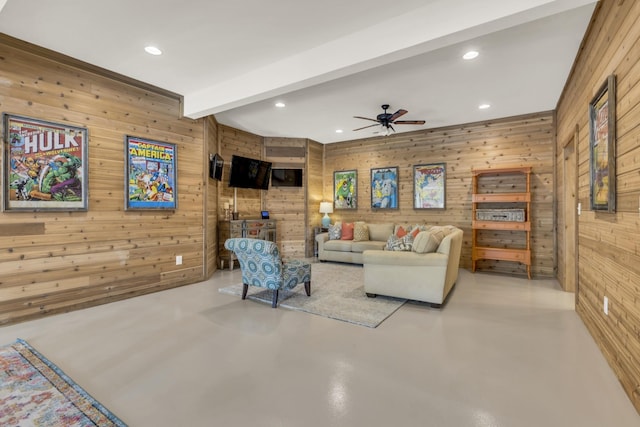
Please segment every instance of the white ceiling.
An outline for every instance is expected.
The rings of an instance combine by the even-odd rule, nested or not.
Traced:
[[[409,111],[402,120],[426,120],[426,125],[395,125],[396,132],[466,123],[554,109],[576,55],[596,2],[584,0],[412,0],[351,2],[343,0],[306,1],[302,0],[108,0],[0,0],[0,32],[183,95],[186,116],[193,118],[214,114],[219,122],[263,136],[308,138],[323,143],[370,137],[380,129],[352,130],[372,123],[352,116],[376,117],[382,104],[391,104],[390,113],[402,108]],[[142,48],[153,44],[165,52],[160,56],[150,56]],[[463,61],[461,55],[471,49],[481,52],[478,59]],[[286,102],[286,108],[274,108],[275,100]],[[477,108],[482,102],[492,104],[486,111]]]

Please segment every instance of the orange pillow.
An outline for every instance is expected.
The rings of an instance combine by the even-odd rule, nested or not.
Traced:
[[[396,232],[396,236],[400,238],[405,237],[403,236],[407,235],[407,231],[401,226],[399,226]]]
[[[342,227],[342,231],[341,240],[353,240],[354,232],[354,223],[343,223]]]
[[[421,231],[419,227],[417,227],[409,234],[411,234],[414,239],[420,231]]]

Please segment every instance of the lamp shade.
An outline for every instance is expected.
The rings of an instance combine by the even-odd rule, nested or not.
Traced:
[[[321,202],[319,212],[325,214],[329,213],[333,213],[333,204],[330,202]]]

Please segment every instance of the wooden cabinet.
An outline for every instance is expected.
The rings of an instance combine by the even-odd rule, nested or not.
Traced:
[[[522,263],[526,266],[528,278],[531,279],[531,249],[530,244],[531,222],[530,214],[531,210],[531,185],[530,181],[531,167],[514,167],[512,168],[480,169],[472,169],[472,271],[476,272],[477,260],[487,259]],[[521,232],[524,241],[520,240],[521,247],[509,247],[512,239],[506,239],[502,242],[495,239],[487,244],[481,233],[488,230],[493,230],[499,232]]]
[[[218,222],[218,254],[220,262],[220,268],[224,270],[224,260],[228,261],[229,268],[233,269],[234,260],[236,260],[233,252],[225,249],[224,244],[228,238],[235,238],[239,237],[261,239],[276,242],[276,220],[250,219],[244,220],[223,220]]]

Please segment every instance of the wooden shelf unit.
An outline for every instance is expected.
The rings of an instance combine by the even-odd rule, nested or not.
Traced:
[[[531,210],[531,193],[530,187],[531,167],[511,167],[507,168],[485,169],[472,169],[472,178],[473,182],[472,193],[472,271],[476,272],[476,261],[483,259],[517,262],[526,265],[528,278],[531,279],[531,248],[530,244],[531,222],[530,214]],[[478,230],[519,231],[526,233],[526,249],[489,247],[478,242]],[[477,209],[484,204],[495,204],[524,206],[524,221],[505,221],[477,220]],[[518,179],[519,174],[525,181],[525,192],[479,193],[481,178],[491,176],[513,176],[513,179]]]

